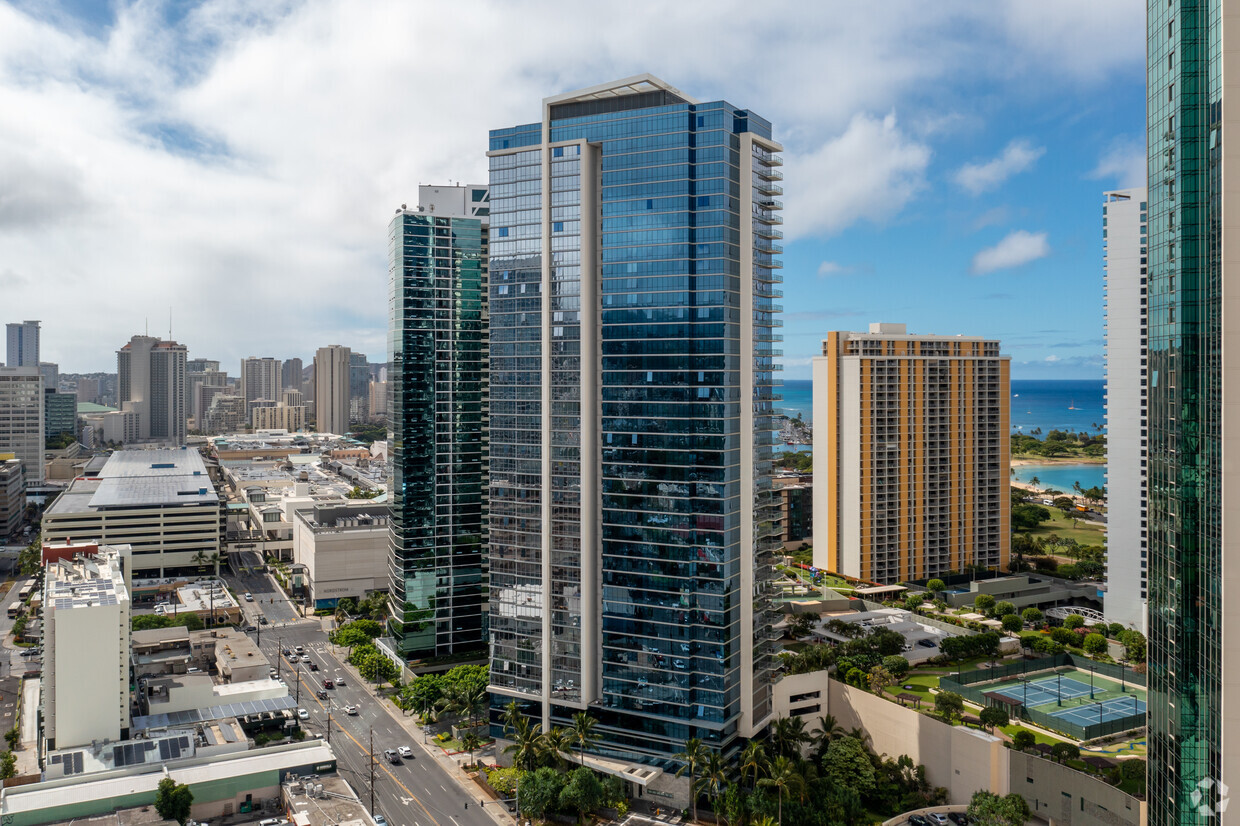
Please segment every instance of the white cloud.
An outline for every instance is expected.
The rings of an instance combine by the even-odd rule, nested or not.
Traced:
[[[443,4],[333,0],[204,0],[184,14],[184,4],[115,0],[110,28],[67,22],[66,14],[31,15],[0,1],[0,247],[4,252],[3,307],[10,318],[43,318],[45,354],[68,370],[114,369],[114,349],[173,306],[174,335],[198,355],[235,363],[245,355],[302,356],[325,343],[345,343],[381,360],[386,338],[385,228],[393,206],[415,200],[418,183],[486,179],[486,130],[536,120],[543,96],[649,70],[702,100],[726,99],[773,121],[776,139],[786,144],[788,237],[837,232],[858,222],[891,221],[922,189],[931,155],[930,136],[976,114],[979,76],[986,94],[1001,94],[1034,74],[1044,84],[1027,95],[1056,96],[1066,83],[1103,89],[1115,73],[1143,66],[1142,38],[1110,1],[1060,3],[1055,25],[1102,49],[1022,28],[1046,26],[1015,5],[895,0],[880,13],[865,4],[778,7],[758,16],[745,0],[630,1],[620,15],[553,0]],[[91,308],[91,325],[64,314],[66,293]],[[914,128],[869,113],[899,111]],[[760,72],[735,54],[762,54]]]
[[[999,270],[1017,267],[1046,256],[1051,252],[1045,232],[1035,234],[1024,230],[1018,230],[1010,233],[994,246],[979,251],[973,258],[971,272],[979,275]]]
[[[1057,362],[1061,359],[1056,355],[1053,354],[1048,356],[1044,360],[1047,362]]]
[[[880,120],[866,115],[855,115],[843,134],[789,163],[790,179],[787,201],[789,209],[788,237],[836,233],[860,221],[883,222],[895,216],[925,185],[925,172],[931,157],[931,148],[910,138],[900,130],[893,113]]]
[[[1045,152],[1045,148],[1034,146],[1026,140],[1012,140],[998,157],[986,162],[965,164],[954,175],[955,182],[964,189],[972,194],[977,195],[995,188],[1011,177],[1028,170]]]
[[[1091,178],[1113,181],[1118,188],[1127,188],[1145,186],[1148,178],[1146,149],[1144,140],[1137,138],[1118,138],[1110,144],[1089,176]]]
[[[851,271],[851,269],[833,261],[823,261],[818,267],[817,272],[820,277],[825,277],[835,275],[844,274]]]

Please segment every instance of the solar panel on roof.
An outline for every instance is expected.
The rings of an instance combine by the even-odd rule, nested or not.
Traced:
[[[79,751],[80,752],[74,752],[72,756],[72,772],[75,774],[81,774],[84,769],[84,757],[83,753]]]

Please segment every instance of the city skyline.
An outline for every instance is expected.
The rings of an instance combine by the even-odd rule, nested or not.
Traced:
[[[12,300],[12,318],[45,318],[45,359],[77,373],[108,369],[90,330],[58,320],[55,293],[40,287],[53,277],[96,298],[105,336],[163,327],[172,306],[172,335],[191,352],[232,364],[253,353],[308,356],[324,340],[376,355],[384,351],[386,270],[381,241],[390,208],[412,200],[418,183],[481,178],[486,126],[524,119],[516,101],[645,71],[680,79],[703,96],[753,100],[781,127],[789,178],[785,292],[799,299],[786,319],[785,376],[805,379],[823,332],[898,316],[915,332],[969,333],[1003,340],[1016,379],[1102,375],[1101,270],[1094,206],[1100,191],[1141,183],[1143,58],[1142,15],[1136,2],[993,9],[947,4],[908,15],[802,9],[796,33],[774,33],[775,17],[738,32],[725,14],[693,15],[690,3],[657,36],[630,22],[600,33],[561,18],[550,35],[567,46],[555,67],[546,66],[541,47],[498,41],[511,26],[529,25],[498,4],[466,13],[378,5],[352,10],[325,2],[236,16],[214,2],[176,11],[125,5],[101,13],[91,4],[0,3],[0,26],[9,57],[0,62],[0,93],[18,110],[41,116],[0,125],[0,143],[15,147],[14,200],[0,216],[0,235],[11,253],[0,271],[0,286]],[[419,53],[450,60],[451,76],[478,92],[464,106],[452,84],[415,89],[409,114],[393,113],[373,81],[416,66]],[[491,68],[435,45],[450,39],[478,44],[506,60],[503,89],[484,81]],[[756,73],[733,66],[723,54],[772,42],[779,45]],[[443,128],[417,128],[416,111],[452,112]],[[89,271],[55,251],[94,248]],[[290,140],[288,129],[318,133],[316,141]],[[1045,296],[1045,311],[1029,312],[1028,295]],[[189,305],[184,295],[218,296]]]

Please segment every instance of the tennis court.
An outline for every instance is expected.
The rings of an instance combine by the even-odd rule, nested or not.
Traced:
[[[1114,698],[1095,703],[1047,712],[1050,716],[1083,726],[1144,715],[1146,711],[1146,702],[1135,696]]]
[[[1051,676],[994,690],[994,693],[1019,701],[1027,708],[1045,705],[1063,700],[1071,700],[1089,696],[1093,693],[1101,693],[1101,687],[1095,692],[1089,685],[1067,677]]]

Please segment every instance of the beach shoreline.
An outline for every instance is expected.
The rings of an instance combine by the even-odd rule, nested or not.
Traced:
[[[1021,467],[1033,465],[1106,465],[1107,461],[1105,457],[1056,457],[1052,458],[1026,455],[1021,458],[1014,458],[1010,460],[1011,467]]]

